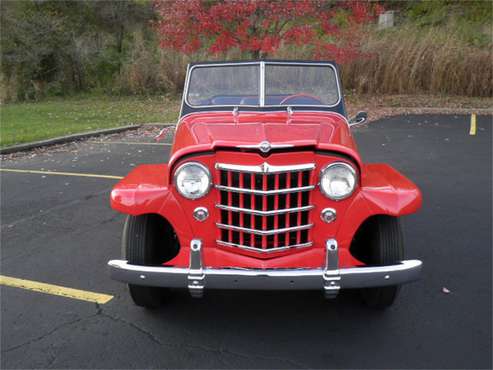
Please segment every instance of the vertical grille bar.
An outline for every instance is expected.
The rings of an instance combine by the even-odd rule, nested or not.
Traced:
[[[266,191],[267,189],[267,175],[263,173],[262,178],[262,190]],[[262,210],[265,211],[267,210],[267,195],[263,195],[262,198]],[[267,249],[267,243],[268,237],[264,235],[263,237],[262,235],[262,249]],[[267,230],[267,217],[262,217],[262,230]]]
[[[291,202],[291,194],[287,193],[289,194],[286,194],[286,208],[288,208],[288,209],[292,207]],[[291,182],[291,174],[287,173],[286,185],[287,189],[288,189],[292,187]],[[285,217],[286,217],[286,227],[288,228],[292,226],[290,223],[290,215],[288,212]],[[284,246],[286,246],[290,245],[290,240],[289,233],[286,233],[285,238],[285,242]]]
[[[257,206],[256,203],[256,199],[254,194],[250,194],[251,208],[251,209],[255,210]],[[255,216],[251,213],[250,220],[250,224],[251,228],[255,228]],[[251,189],[256,189],[255,184],[255,174],[251,174]],[[250,238],[251,240],[250,245],[254,247],[255,247],[255,243],[256,239],[254,234],[250,234]]]
[[[232,187],[232,172],[228,171],[227,174],[227,180],[228,186]],[[229,206],[232,206],[232,192],[228,192],[227,199],[228,197],[227,201]],[[232,223],[232,211],[229,211],[228,214],[228,224],[231,225]],[[232,241],[232,237],[233,231],[231,230],[229,230],[228,234],[228,238],[231,243]]]
[[[244,208],[244,197],[248,195],[246,194],[239,194],[239,206],[240,208]],[[243,173],[239,173],[239,186],[240,188],[244,188],[244,175]],[[242,227],[244,226],[244,219],[245,215],[242,211],[239,215],[239,226]],[[239,244],[242,245],[244,244],[244,232],[240,231],[239,234]]]
[[[297,207],[301,207],[302,201],[302,193],[298,193],[297,198]],[[303,177],[301,172],[299,172],[298,175],[298,181],[297,186],[300,187],[302,186]],[[297,231],[296,234],[296,244],[300,244],[301,236],[301,231]],[[302,212],[298,212],[297,215],[297,225],[301,225],[301,216]]]
[[[274,195],[274,208],[275,210],[279,209],[279,195],[277,194],[278,195]],[[275,189],[279,189],[279,174],[276,174],[274,178],[274,187]],[[275,215],[274,218],[274,229],[278,229],[279,228],[278,223],[279,215]],[[274,247],[278,245],[279,241],[278,233],[277,235],[276,233],[274,236],[274,244],[273,242]]]

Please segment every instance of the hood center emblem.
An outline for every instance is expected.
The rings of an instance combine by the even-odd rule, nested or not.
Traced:
[[[261,152],[266,153],[270,151],[271,150],[271,146],[270,142],[266,141],[262,141],[259,145],[259,148]]]

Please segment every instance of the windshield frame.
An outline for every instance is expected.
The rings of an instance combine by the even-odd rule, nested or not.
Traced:
[[[223,107],[226,108],[275,108],[280,109],[290,107],[323,108],[333,108],[339,106],[342,100],[342,93],[338,70],[334,64],[330,62],[280,61],[253,61],[231,62],[217,62],[199,63],[189,66],[185,83],[183,97],[183,103],[192,109],[214,109]],[[338,98],[336,102],[332,104],[277,104],[273,105],[265,104],[265,65],[308,66],[315,66],[328,67],[332,69],[335,77]],[[188,99],[189,93],[190,80],[194,69],[199,68],[230,66],[242,66],[244,65],[259,65],[259,104],[232,104],[210,105],[194,105],[190,103]]]

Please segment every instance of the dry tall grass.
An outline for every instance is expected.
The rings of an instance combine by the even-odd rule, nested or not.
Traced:
[[[457,33],[445,28],[430,29],[424,34],[420,34],[417,28],[408,27],[379,33],[369,32],[365,38],[362,50],[369,55],[356,60],[342,67],[344,88],[354,89],[358,93],[401,94],[439,94],[473,96],[493,96],[493,55],[491,47],[483,48],[478,48],[465,45]]]

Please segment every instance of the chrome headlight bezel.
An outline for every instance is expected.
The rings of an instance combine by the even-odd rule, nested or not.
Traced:
[[[211,174],[209,170],[206,166],[199,162],[195,162],[186,162],[177,167],[174,172],[173,178],[173,182],[176,189],[178,193],[182,196],[187,199],[194,200],[202,198],[208,194],[212,186],[212,179]],[[181,188],[178,184],[178,177],[181,172],[190,166],[194,166],[199,168],[203,171],[207,177],[207,188],[201,193],[196,195],[184,193]]]
[[[320,171],[319,180],[319,187],[321,192],[329,199],[337,201],[345,199],[351,196],[354,192],[357,186],[358,180],[358,176],[357,172],[354,167],[349,164],[345,162],[333,162],[326,166]],[[354,180],[354,184],[349,192],[343,195],[338,196],[330,194],[322,185],[322,180],[325,174],[330,170],[335,167],[342,167],[348,170],[351,175],[353,176]]]

